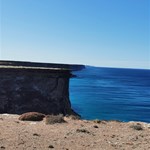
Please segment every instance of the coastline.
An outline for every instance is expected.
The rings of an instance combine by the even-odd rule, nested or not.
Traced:
[[[22,149],[34,150],[32,149],[39,150],[41,149],[46,150],[50,149],[61,150],[105,150],[125,150],[130,149],[141,150],[145,150],[150,149],[150,123],[140,122],[128,122],[106,121],[99,121],[101,122],[90,120],[92,121],[86,120],[76,120],[72,118],[68,117],[64,117],[65,123],[45,124],[45,120],[36,122],[34,121],[22,121],[18,119],[20,115],[4,114],[0,114],[0,149],[17,150],[24,150]],[[141,129],[137,130],[136,128],[132,128],[137,125],[141,125]]]

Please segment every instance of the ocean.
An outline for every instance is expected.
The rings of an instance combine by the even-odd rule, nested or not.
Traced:
[[[80,71],[72,72],[78,77],[74,78],[71,78],[70,83],[70,98],[73,109],[79,114],[80,114],[83,119],[91,120],[91,119],[114,120],[118,120],[126,122],[129,121],[137,121],[150,122],[150,70],[134,69],[106,68],[98,67],[86,66],[86,68]]]

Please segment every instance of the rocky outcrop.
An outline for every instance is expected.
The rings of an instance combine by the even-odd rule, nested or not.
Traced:
[[[59,114],[61,113],[65,115],[68,114],[76,114],[71,108],[71,104],[69,98],[69,79],[72,75],[71,74],[71,69],[65,68],[61,68],[36,66],[35,67],[33,63],[32,66],[24,66],[16,65],[10,66],[12,65],[1,64],[0,67],[0,113],[23,114],[21,113],[30,112],[38,112],[46,114]]]

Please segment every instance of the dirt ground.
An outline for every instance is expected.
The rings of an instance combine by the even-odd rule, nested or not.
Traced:
[[[46,125],[45,120],[37,122],[27,121],[21,121],[18,119],[20,115],[0,114],[0,150],[51,150],[49,149],[58,150],[134,150],[150,150],[150,124],[146,123],[138,122],[130,122],[126,123],[114,121],[102,121],[98,123],[97,121],[78,120],[74,120],[70,118],[65,118],[66,123],[47,124]]]

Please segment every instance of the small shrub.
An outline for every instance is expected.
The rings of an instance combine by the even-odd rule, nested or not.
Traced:
[[[101,123],[103,121],[96,119],[92,121],[95,123]]]
[[[44,114],[36,112],[29,112],[22,114],[19,118],[19,120],[26,121],[42,121],[45,116]]]
[[[62,123],[66,122],[64,119],[62,114],[58,114],[60,115],[48,115],[44,118],[46,118],[46,124],[53,124],[58,123]]]
[[[88,130],[84,129],[77,129],[76,132],[80,132],[89,134],[90,132]]]
[[[131,125],[130,128],[132,128],[139,131],[139,130],[143,130],[143,126],[142,128],[141,124],[137,124],[135,125]]]

